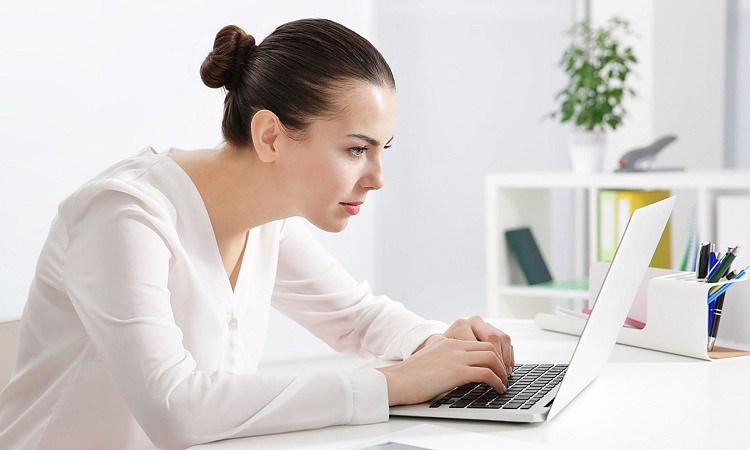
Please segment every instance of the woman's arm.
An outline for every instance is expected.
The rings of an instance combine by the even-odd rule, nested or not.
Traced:
[[[411,355],[429,336],[444,333],[449,326],[441,322],[426,320],[409,311],[401,304],[381,295],[377,296],[372,293],[367,282],[357,282],[322,246],[309,232],[300,220],[290,219],[285,222],[281,237],[276,285],[273,296],[273,306],[305,327],[336,350],[391,359],[404,359]]]
[[[335,349],[404,360],[400,363],[379,369],[386,377],[389,405],[419,403],[430,399],[459,385],[474,381],[486,382],[502,393],[506,390],[507,379],[513,364],[513,354],[509,336],[476,317],[456,320],[450,327],[441,322],[426,321],[385,296],[374,296],[366,283],[358,283],[322,247],[298,221],[287,221],[282,232],[276,288],[274,292],[274,306],[309,329]]]

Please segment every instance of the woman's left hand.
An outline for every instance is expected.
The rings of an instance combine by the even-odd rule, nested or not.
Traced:
[[[502,331],[485,322],[480,316],[473,316],[469,318],[456,320],[443,335],[434,335],[425,340],[415,351],[415,353],[427,346],[439,340],[447,338],[468,341],[473,341],[488,342],[493,344],[500,359],[505,364],[508,374],[511,374],[514,364],[514,355],[510,337]]]

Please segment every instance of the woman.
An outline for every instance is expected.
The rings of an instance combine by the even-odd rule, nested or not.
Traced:
[[[296,217],[304,218],[325,231],[340,231],[361,208],[368,192],[383,186],[381,158],[393,136],[396,109],[395,84],[387,63],[369,42],[345,27],[327,20],[302,20],[282,25],[257,47],[252,37],[233,25],[221,29],[200,73],[208,87],[227,89],[222,127],[226,143],[218,149],[157,153],[150,148],[108,169],[62,202],[44,246],[22,318],[19,354],[12,380],[0,396],[0,448],[180,448],[214,440],[342,424],[359,424],[388,420],[388,405],[421,402],[464,382],[483,381],[503,392],[514,359],[508,336],[477,318],[457,320],[452,326],[422,319],[386,297],[373,295],[366,283],[357,283],[316,243]],[[347,372],[311,371],[295,377],[263,377],[255,374],[262,350],[270,304],[297,321],[338,350],[404,361],[381,369],[363,369]]]

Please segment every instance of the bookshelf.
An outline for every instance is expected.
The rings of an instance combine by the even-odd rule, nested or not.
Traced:
[[[676,267],[680,262],[685,251],[687,233],[693,214],[698,241],[715,240],[716,219],[716,198],[721,195],[750,195],[750,171],[726,170],[721,171],[648,172],[634,173],[606,173],[585,175],[563,172],[492,173],[486,176],[486,254],[487,310],[490,317],[505,318],[533,318],[537,312],[553,312],[556,306],[579,308],[585,306],[589,296],[587,291],[545,288],[525,285],[523,277],[508,250],[504,236],[504,230],[525,226],[530,227],[554,277],[558,279],[576,278],[586,280],[590,263],[597,260],[597,201],[599,191],[604,189],[669,190],[678,197],[671,221],[671,234],[672,264]]]

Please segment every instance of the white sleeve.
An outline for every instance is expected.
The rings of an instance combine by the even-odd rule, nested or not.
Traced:
[[[406,359],[429,335],[443,333],[449,325],[438,321],[426,320],[409,311],[401,304],[385,296],[374,296],[367,282],[358,283],[322,246],[309,232],[299,220],[286,220],[281,235],[276,284],[273,297],[273,305],[283,313],[299,323],[337,350],[392,359]]]
[[[370,423],[387,420],[386,378],[377,370],[366,369],[345,373],[329,371],[312,371],[296,377],[263,376],[247,374],[209,373],[197,370],[195,360],[182,344],[183,333],[174,320],[171,302],[179,303],[179,299],[172,299],[168,286],[172,255],[164,237],[171,225],[155,205],[126,193],[109,190],[82,197],[68,223],[68,243],[64,276],[67,292],[96,351],[106,366],[115,387],[126,401],[133,416],[156,445],[167,448],[184,447],[225,438],[274,433],[342,424]]]

